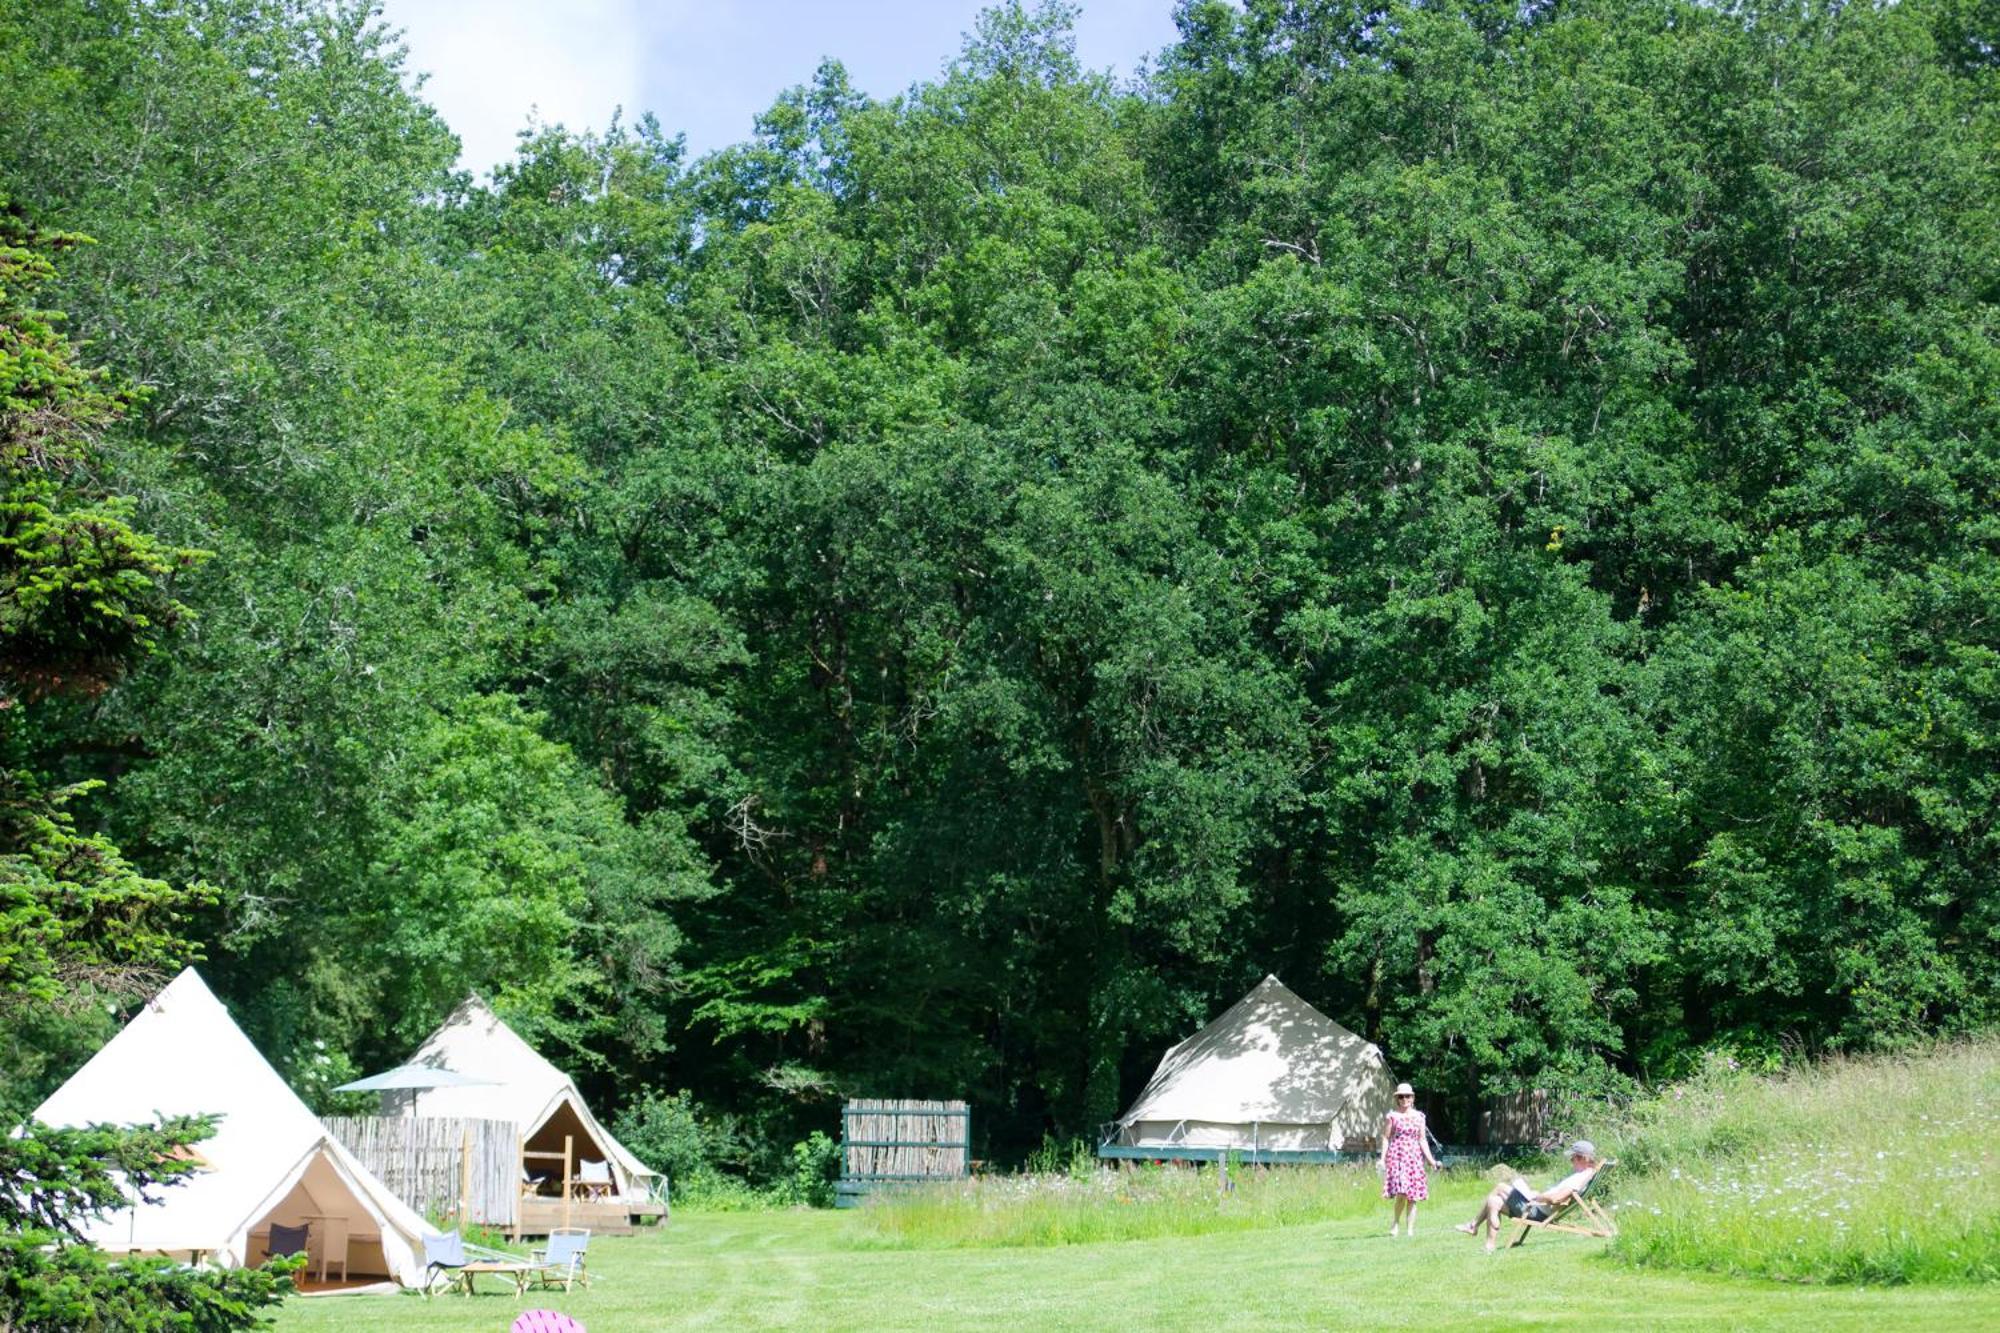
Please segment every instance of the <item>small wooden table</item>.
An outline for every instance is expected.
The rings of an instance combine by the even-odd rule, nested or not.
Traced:
[[[537,1266],[527,1262],[475,1261],[464,1265],[454,1270],[455,1280],[463,1294],[469,1297],[474,1294],[474,1280],[477,1274],[492,1274],[510,1277],[514,1281],[517,1298],[525,1295],[530,1278]]]

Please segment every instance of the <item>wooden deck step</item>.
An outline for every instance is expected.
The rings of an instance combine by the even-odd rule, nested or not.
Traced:
[[[572,1200],[568,1206],[568,1226],[587,1228],[595,1235],[630,1235],[640,1226],[655,1223],[665,1217],[666,1209],[660,1204],[649,1201],[598,1201]],[[527,1198],[521,1202],[516,1236],[546,1236],[554,1229],[565,1225],[564,1201],[557,1198]]]

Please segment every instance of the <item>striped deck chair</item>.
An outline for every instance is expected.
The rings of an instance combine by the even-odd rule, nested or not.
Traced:
[[[1610,1213],[1603,1205],[1605,1179],[1617,1162],[1608,1158],[1599,1165],[1589,1181],[1570,1201],[1559,1206],[1545,1219],[1538,1221],[1523,1217],[1516,1219],[1520,1225],[1508,1248],[1520,1247],[1532,1230],[1548,1230],[1601,1238],[1615,1237],[1619,1232]]]

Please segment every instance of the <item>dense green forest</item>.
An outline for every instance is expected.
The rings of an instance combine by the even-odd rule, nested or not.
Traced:
[[[874,101],[831,60],[772,103],[752,141],[697,159],[648,116],[582,131],[532,126],[490,184],[470,178],[370,0],[0,0],[0,224],[10,440],[0,524],[0,918],[83,917],[39,934],[37,974],[128,1003],[182,936],[263,1049],[306,1094],[395,1060],[476,987],[615,1110],[659,1088],[739,1118],[753,1147],[832,1125],[838,1095],[966,1096],[994,1156],[1108,1119],[1170,1044],[1271,971],[1449,1099],[1433,1117],[1451,1138],[1476,1093],[1670,1076],[1702,1050],[1854,1049],[2000,1018],[2000,8],[1992,0],[1715,4],[1678,0],[1186,1],[1178,41],[1129,87],[1078,66],[1065,7],[994,9],[938,80]],[[104,1003],[0,1005],[0,1101],[21,1112],[104,1038]],[[35,454],[37,401],[61,391],[89,452]],[[64,334],[101,378],[50,387],[31,354]],[[41,578],[53,530],[101,556],[75,587]],[[131,947],[65,973],[63,949],[107,938]],[[15,309],[25,264],[59,323]]]

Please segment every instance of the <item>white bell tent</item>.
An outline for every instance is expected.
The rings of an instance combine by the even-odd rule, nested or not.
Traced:
[[[1329,1154],[1373,1146],[1392,1101],[1393,1083],[1380,1050],[1314,1008],[1270,975],[1259,986],[1197,1033],[1170,1049],[1137,1099],[1117,1123],[1102,1152],[1113,1157],[1144,1157],[1153,1148],[1168,1156],[1214,1157],[1237,1151],[1269,1159]]]
[[[530,1170],[539,1175],[558,1175],[566,1137],[574,1153],[574,1170],[583,1174],[585,1162],[608,1163],[613,1198],[643,1201],[658,1174],[638,1160],[593,1115],[574,1083],[528,1044],[475,995],[463,1001],[409,1059],[407,1065],[445,1069],[484,1081],[476,1084],[415,1089],[384,1094],[385,1112],[397,1107],[416,1116],[482,1118],[516,1123]]]
[[[214,1136],[190,1148],[202,1165],[179,1183],[148,1192],[152,1199],[99,1219],[85,1230],[89,1239],[108,1252],[150,1254],[233,1267],[263,1262],[271,1224],[311,1226],[313,1268],[329,1248],[335,1266],[345,1254],[344,1276],[380,1276],[413,1286],[423,1279],[425,1243],[438,1234],[334,1139],[246,1037],[191,967],[169,984],[33,1114],[49,1125],[130,1124],[165,1115],[217,1114],[222,1118]]]

